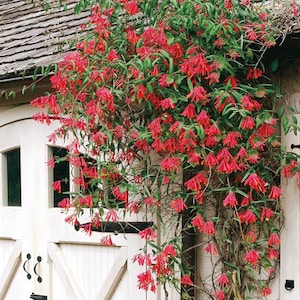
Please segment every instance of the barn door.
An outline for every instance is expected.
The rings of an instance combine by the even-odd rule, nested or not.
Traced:
[[[25,299],[37,299],[94,300],[115,299],[130,300],[134,299],[147,300],[156,299],[156,295],[137,289],[137,275],[145,270],[132,263],[132,258],[143,246],[137,234],[132,233],[113,237],[114,247],[100,246],[100,239],[108,234],[104,232],[96,232],[89,236],[82,232],[78,232],[64,221],[64,216],[59,208],[53,205],[53,195],[51,184],[53,177],[46,163],[49,157],[50,147],[47,136],[54,130],[30,120],[34,111],[27,106],[0,112],[0,255],[0,299],[8,300]],[[33,298],[39,295],[45,298]]]

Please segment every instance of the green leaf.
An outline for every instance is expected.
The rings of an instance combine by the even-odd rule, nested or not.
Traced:
[[[277,56],[277,58],[273,60],[270,67],[271,67],[272,72],[276,72],[279,66],[279,59]]]

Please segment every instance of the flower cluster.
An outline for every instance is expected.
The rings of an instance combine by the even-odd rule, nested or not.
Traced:
[[[51,137],[51,141],[68,136],[67,159],[78,171],[73,181],[79,188],[78,194],[73,193],[60,204],[63,209],[76,211],[68,217],[68,222],[75,224],[83,208],[88,208],[98,216],[92,219],[88,232],[104,220],[118,222],[119,218],[117,211],[121,209],[125,213],[140,213],[146,210],[159,215],[158,219],[166,225],[175,213],[183,217],[181,232],[176,234],[164,245],[155,244],[151,258],[147,253],[135,255],[134,260],[147,270],[138,276],[138,287],[155,292],[157,283],[171,282],[174,286],[201,288],[192,275],[195,270],[185,270],[185,265],[181,262],[185,231],[193,228],[206,244],[204,251],[219,258],[220,267],[212,266],[212,282],[204,290],[217,299],[232,299],[235,292],[244,297],[247,293],[265,296],[272,293],[258,270],[265,269],[271,278],[277,265],[279,253],[279,201],[282,191],[278,183],[282,167],[284,177],[299,176],[297,159],[281,150],[277,133],[279,117],[269,104],[273,99],[272,87],[265,77],[259,49],[267,49],[275,44],[266,13],[253,6],[250,1],[199,1],[195,0],[167,1],[101,1],[93,7],[89,22],[84,28],[85,38],[77,42],[75,51],[66,56],[51,79],[54,94],[33,100],[31,105],[48,109],[48,113],[39,113],[33,117],[42,123],[59,122],[60,126]],[[154,226],[142,230],[139,235],[150,248],[161,233]],[[54,182],[53,188],[60,192],[60,182]],[[105,238],[101,243],[112,244],[111,238]],[[52,159],[48,164],[55,167]],[[178,269],[183,271],[178,278]],[[242,274],[236,281],[236,274]],[[215,273],[218,268],[222,273]]]

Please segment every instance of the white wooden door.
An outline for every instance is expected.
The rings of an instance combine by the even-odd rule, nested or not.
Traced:
[[[32,293],[44,296],[48,299],[93,300],[111,299],[118,300],[149,300],[156,299],[156,295],[151,292],[147,293],[137,288],[137,275],[144,271],[131,261],[133,257],[142,246],[141,241],[136,234],[121,235],[113,237],[114,247],[99,246],[99,241],[106,233],[96,232],[89,236],[82,232],[76,232],[70,225],[65,223],[64,217],[59,208],[52,207],[49,199],[52,192],[50,178],[50,172],[46,163],[49,157],[48,136],[53,129],[35,122],[31,118],[33,111],[29,106],[26,105],[0,112],[0,204],[0,299],[8,300],[29,299]],[[11,206],[7,204],[7,183],[5,155],[12,149],[20,148],[21,180],[21,206]]]

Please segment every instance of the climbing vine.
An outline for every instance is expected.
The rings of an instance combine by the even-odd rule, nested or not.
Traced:
[[[68,137],[67,156],[63,158],[54,157],[48,162],[52,168],[61,160],[67,160],[76,170],[73,180],[78,189],[67,195],[58,205],[68,213],[66,221],[90,233],[104,222],[118,222],[128,214],[141,214],[155,220],[154,225],[139,231],[139,237],[145,241],[145,248],[132,259],[146,268],[137,278],[138,287],[155,292],[159,283],[165,287],[170,285],[181,291],[182,299],[192,299],[191,289],[208,295],[212,300],[262,298],[272,293],[268,283],[275,277],[279,256],[281,213],[279,200],[281,195],[280,176],[290,177],[296,174],[299,178],[297,158],[293,154],[285,152],[280,143],[280,121],[285,111],[285,106],[275,112],[275,105],[278,101],[263,64],[263,53],[276,44],[268,11],[248,0],[214,0],[210,1],[190,0],[136,0],[100,1],[79,1],[75,10],[91,8],[90,19],[81,28],[81,37],[76,43],[75,50],[67,54],[51,78],[54,93],[32,100],[31,105],[46,109],[36,114],[33,118],[43,123],[60,123],[57,129],[49,138],[51,142]],[[198,269],[189,263],[184,263],[187,250],[186,239],[189,234],[196,235],[192,248],[201,256],[209,257],[209,276],[202,276]],[[85,210],[91,211],[90,223],[81,224],[80,217]],[[113,245],[113,236],[108,236],[100,242]],[[52,187],[57,191],[61,191],[61,181],[55,181]],[[284,122],[285,131],[289,132],[289,124]]]

